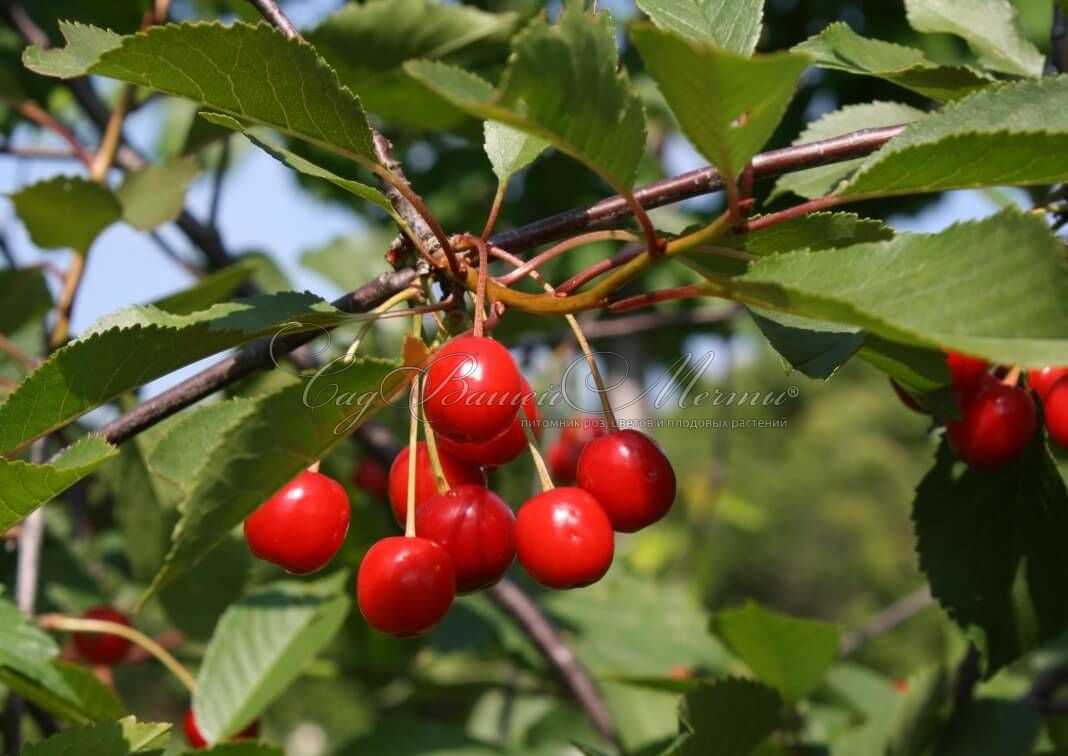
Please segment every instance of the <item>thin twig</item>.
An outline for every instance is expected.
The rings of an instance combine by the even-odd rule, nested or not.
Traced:
[[[507,181],[499,181],[492,204],[480,237],[485,240],[489,237],[495,227],[506,196],[508,185]]]
[[[290,20],[274,0],[248,0],[269,23],[278,29],[288,39],[298,39],[300,35]]]
[[[66,149],[42,147],[16,147],[6,144],[0,147],[0,155],[11,157],[16,159],[45,160],[79,160],[79,156],[71,149]]]
[[[72,152],[88,167],[92,165],[92,157],[71,129],[57,119],[34,102],[30,101],[25,101],[16,105],[16,110],[24,117],[42,127],[53,132],[69,145]]]
[[[880,611],[854,630],[844,635],[840,645],[840,655],[849,657],[868,641],[881,636],[893,630],[931,605],[933,601],[929,586],[925,585],[899,599]]]
[[[576,248],[601,241],[636,241],[640,238],[628,231],[618,230],[605,230],[581,234],[565,240],[541,252],[505,275],[494,279],[503,285],[510,285],[524,277],[532,270],[536,270],[551,260]]]
[[[225,174],[229,165],[231,144],[230,138],[225,138],[222,143],[220,155],[214,172],[211,198],[208,216],[208,223],[213,227],[217,227],[222,194],[222,190]]]
[[[609,304],[606,308],[611,312],[616,313],[623,312],[668,301],[693,298],[702,294],[703,290],[701,284],[692,284],[679,287],[648,292],[618,300]]]
[[[32,372],[38,366],[38,361],[26,353],[6,336],[0,333],[0,352],[6,353],[10,357],[27,373]]]
[[[765,215],[744,222],[743,227],[745,232],[750,233],[813,213],[829,209],[849,200],[846,197],[832,196],[822,197],[794,206],[778,212]]]

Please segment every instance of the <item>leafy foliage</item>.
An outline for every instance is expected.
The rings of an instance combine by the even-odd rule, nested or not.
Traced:
[[[195,159],[179,158],[156,165],[151,165],[129,174],[115,193],[122,207],[122,218],[137,230],[150,230],[177,217],[183,208],[186,191],[199,172],[199,167]]]
[[[736,678],[727,678],[708,684],[700,685],[684,697],[680,710],[680,723],[683,733],[665,753],[674,756],[696,756],[701,753],[710,756],[740,756],[750,753],[777,728],[781,720],[782,702],[773,690],[758,683]]]
[[[35,244],[46,249],[69,248],[82,255],[86,254],[95,239],[107,228],[121,217],[122,208],[115,195],[99,184],[75,177],[58,177],[27,186],[11,196],[17,214],[24,224]],[[57,216],[66,219],[63,223],[56,223]]]
[[[638,7],[648,15],[657,26],[697,40],[709,42],[724,50],[743,55],[752,54],[760,37],[764,0],[745,0],[739,2],[728,0],[638,0]]]
[[[28,745],[23,751],[24,756],[62,756],[74,752],[88,756],[124,756],[144,752],[159,741],[170,730],[171,724],[143,723],[137,722],[132,716],[118,721],[79,726],[63,731],[40,743]]]

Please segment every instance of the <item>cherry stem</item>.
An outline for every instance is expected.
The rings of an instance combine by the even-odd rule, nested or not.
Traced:
[[[608,310],[614,313],[623,312],[666,301],[687,299],[702,295],[705,289],[700,283],[684,286],[644,293],[616,301],[608,306]]]
[[[664,253],[664,245],[657,236],[655,228],[646,210],[637,200],[632,192],[627,191],[620,194],[639,223],[645,237],[647,248],[651,256],[658,257]]]
[[[497,188],[491,207],[482,232],[480,236],[483,240],[487,240],[492,233],[496,225],[507,191],[508,185],[508,181],[499,181]]]
[[[191,695],[196,693],[197,683],[191,674],[181,663],[157,642],[139,631],[126,625],[104,620],[74,618],[59,614],[49,614],[38,617],[38,624],[45,629],[84,633],[93,633],[120,636],[132,642],[156,658],[184,685]]]
[[[548,469],[542,456],[538,448],[538,442],[529,423],[520,422],[519,424],[525,435],[530,453],[532,457],[539,479],[542,485],[543,491],[547,491],[551,490],[555,487]]]
[[[846,198],[832,195],[815,199],[786,209],[778,212],[765,215],[746,221],[743,226],[744,232],[750,233],[813,213],[833,207],[845,202]]]
[[[423,429],[428,455],[434,476],[436,490],[439,494],[448,492],[451,488],[445,475],[438,451],[435,434],[425,415],[424,406],[420,401],[419,412]]]
[[[1023,370],[1018,366],[1013,366],[1002,380],[1002,383],[1008,386],[1016,386],[1020,379]]]
[[[422,295],[421,290],[414,288],[409,288],[401,291],[391,297],[377,307],[371,310],[371,316],[381,316],[398,304],[413,299]],[[371,317],[361,329],[342,359],[343,364],[349,364],[355,359],[362,341],[379,317]],[[406,316],[418,316],[422,314],[410,310],[402,314]]]
[[[478,276],[476,288],[474,322],[473,332],[475,337],[483,337],[485,321],[485,306],[488,269],[488,244],[481,239],[470,237],[471,241],[475,244],[478,250],[479,263]]]
[[[416,536],[415,525],[415,503],[417,460],[417,446],[419,419],[420,378],[418,374],[412,379],[410,394],[410,408],[411,414],[409,436],[408,478],[407,485],[405,536],[410,537]]]
[[[321,465],[321,460],[317,460],[307,467],[307,471],[314,473],[319,473]]]
[[[522,262],[516,269],[494,280],[503,285],[509,285],[526,276],[530,271],[535,270],[547,262],[571,250],[584,245],[601,241],[638,241],[639,237],[625,230],[602,230],[579,235],[563,241],[540,253],[526,262]]]

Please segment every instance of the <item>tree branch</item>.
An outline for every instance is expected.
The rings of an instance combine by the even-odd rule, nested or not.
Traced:
[[[904,596],[877,613],[856,629],[844,635],[841,642],[840,652],[841,656],[850,656],[868,641],[888,633],[932,604],[933,600],[929,587],[925,585],[911,593]]]

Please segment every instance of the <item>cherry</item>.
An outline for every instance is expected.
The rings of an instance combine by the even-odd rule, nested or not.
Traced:
[[[1043,402],[1044,406],[1046,426],[1051,439],[1062,448],[1068,449],[1068,378],[1061,378],[1046,394]]]
[[[546,587],[562,589],[587,586],[602,578],[611,565],[614,553],[614,535],[611,522],[598,501],[589,493],[579,488],[562,487],[549,490],[530,499],[520,508],[516,523],[516,542],[518,558],[533,579]]]
[[[336,480],[317,472],[304,470],[265,502],[244,521],[244,531],[251,552],[259,558],[277,565],[293,574],[307,574],[319,570],[329,562],[343,545],[350,523],[350,506],[347,492]]]
[[[434,541],[420,537],[393,536],[382,539],[370,548],[360,565],[357,578],[357,597],[361,612],[368,623],[379,631],[398,637],[410,637],[424,633],[436,625],[448,612],[456,592],[455,573],[449,554]]]
[[[355,487],[378,499],[384,499],[388,497],[389,479],[389,473],[386,467],[376,459],[364,457],[354,467],[352,475],[352,482]]]
[[[913,396],[909,393],[895,380],[891,378],[890,381],[892,388],[902,403],[908,408],[918,413],[927,414],[927,412],[916,400]]]
[[[954,352],[948,352],[946,357],[947,365],[951,375],[953,387],[961,398],[981,387],[984,376],[988,375],[989,363],[985,360]]]
[[[522,379],[513,359],[506,349],[496,341],[487,337],[463,336],[449,341],[433,358],[426,373],[424,392],[424,406],[427,419],[437,433],[462,442],[488,441],[509,428],[516,416],[522,400]]]
[[[585,414],[571,420],[563,429],[557,441],[548,448],[547,461],[553,480],[564,485],[570,485],[576,480],[577,474],[578,460],[587,443],[597,437],[604,435],[606,428],[600,419]]]
[[[192,709],[188,709],[184,719],[184,729],[187,741],[189,745],[197,749],[204,749],[208,747],[208,743],[200,731],[195,719]],[[255,721],[233,738],[234,740],[251,739],[256,739],[259,735],[259,722]]]
[[[395,458],[389,471],[389,497],[396,521],[403,525],[406,521],[407,510],[408,470],[409,449],[405,447]],[[479,467],[457,460],[439,448],[438,455],[446,480],[452,488],[465,484],[484,485],[486,477]],[[416,483],[415,502],[416,510],[425,501],[438,494],[429,454],[425,442],[418,442],[416,454]]]
[[[458,442],[445,436],[438,437],[438,446],[456,459],[473,464],[495,467],[509,463],[521,455],[527,447],[527,440],[521,422],[528,422],[535,435],[540,435],[540,415],[534,395],[527,381],[521,378],[523,398],[522,409],[507,429],[490,440],[482,442]]]
[[[1048,366],[1040,369],[1029,370],[1027,374],[1028,378],[1028,384],[1043,401],[1050,391],[1063,377],[1068,376],[1068,366],[1056,367],[1052,366]]]
[[[73,634],[73,642],[80,655],[88,662],[98,665],[113,666],[122,661],[132,644],[128,639],[117,635],[102,633],[86,633]],[[127,616],[110,606],[100,605],[89,609],[81,616],[85,619],[108,621],[129,627],[131,624]]]
[[[633,532],[660,520],[669,510],[676,496],[676,478],[670,462],[656,444],[647,436],[635,430],[626,429],[596,438],[587,444],[579,460],[577,478],[579,487],[587,491],[601,504],[616,530],[622,532]]]
[[[1017,458],[1024,450],[1037,429],[1037,411],[1031,394],[1020,387],[1006,385],[991,378],[968,398],[962,401],[961,418],[947,424],[949,442],[960,458],[971,466],[978,468],[997,468]]]
[[[487,587],[497,582],[512,564],[515,556],[515,516],[503,500],[490,490],[481,486],[463,485],[425,501],[416,511],[416,533],[441,545],[450,556],[455,572],[457,591],[463,593]]]

